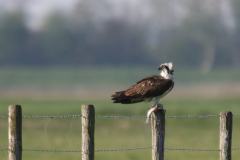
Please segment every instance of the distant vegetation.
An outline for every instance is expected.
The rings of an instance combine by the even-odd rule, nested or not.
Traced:
[[[50,15],[40,30],[34,31],[26,27],[24,14],[21,11],[4,14],[0,17],[1,21],[0,26],[0,62],[1,66],[36,66],[69,65],[122,65],[126,66],[133,65],[157,65],[161,62],[169,61],[173,61],[175,65],[183,67],[200,68],[207,71],[214,67],[240,67],[240,14],[239,9],[240,5],[239,1],[235,0],[231,1],[233,7],[234,23],[234,27],[229,24],[222,18],[220,13],[208,15],[198,7],[198,3],[189,4],[188,14],[179,23],[170,25],[164,28],[154,28],[150,25],[154,22],[164,23],[169,17],[158,18],[157,16],[148,21],[137,21],[135,24],[127,19],[113,17],[99,22],[95,21],[92,13],[94,9],[91,5],[83,4],[76,5],[75,10],[67,16],[57,12]],[[153,8],[157,15],[163,15],[160,11],[164,12],[164,5],[156,4],[161,9]],[[84,4],[89,2],[80,2]],[[106,7],[107,3],[102,5]]]

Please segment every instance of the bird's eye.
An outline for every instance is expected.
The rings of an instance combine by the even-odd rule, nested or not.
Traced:
[[[165,68],[165,65],[161,66],[164,68]]]

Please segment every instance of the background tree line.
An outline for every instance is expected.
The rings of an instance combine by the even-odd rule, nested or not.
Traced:
[[[77,4],[73,12],[67,15],[60,12],[55,12],[49,15],[41,29],[36,31],[29,29],[26,25],[24,11],[20,11],[12,12],[3,14],[0,18],[0,66],[38,66],[61,65],[138,65],[146,64],[153,65],[166,61],[172,61],[176,64],[183,67],[189,67],[189,66],[207,71],[214,67],[224,67],[228,66],[235,67],[240,67],[240,10],[239,12],[240,2],[237,0],[232,0],[231,3],[234,19],[234,24],[226,18],[223,18],[220,11],[213,11],[219,6],[215,6],[207,12],[203,11],[204,6],[196,1],[193,3],[186,1],[188,13],[181,17],[177,17],[178,14],[169,8],[173,6],[172,2],[167,5],[163,0],[152,0],[151,12],[151,19],[138,15],[142,12],[129,13],[130,8],[125,7],[124,15],[119,17],[101,18],[97,16],[99,14],[93,6],[100,5],[99,1],[93,1],[98,4],[92,5],[92,2],[82,1]],[[109,5],[106,1],[102,0],[101,6],[106,13]],[[137,17],[133,23],[131,16]]]

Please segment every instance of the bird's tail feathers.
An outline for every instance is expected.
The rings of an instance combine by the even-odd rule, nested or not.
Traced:
[[[125,95],[125,91],[119,91],[121,92],[117,92],[110,97],[114,97],[111,99],[115,101],[112,103],[116,103],[129,104],[140,102],[144,101],[142,99],[138,97],[128,96]]]

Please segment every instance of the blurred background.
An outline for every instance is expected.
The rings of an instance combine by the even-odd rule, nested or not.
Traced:
[[[72,115],[81,114],[80,108],[82,104],[94,104],[97,115],[145,116],[152,103],[140,103],[129,105],[113,104],[110,96],[116,91],[126,89],[144,77],[160,74],[157,69],[160,64],[172,61],[174,66],[174,77],[175,85],[172,91],[165,98],[160,101],[165,107],[167,116],[206,115],[216,115],[223,111],[231,111],[235,114],[240,114],[240,0],[235,0],[0,0],[0,115],[8,115],[8,106],[12,104],[22,104],[23,115]],[[23,119],[23,148],[27,149],[74,150],[81,149],[81,118],[53,119]],[[219,117],[216,118],[186,119],[167,119],[165,146],[170,148],[211,149],[219,149]],[[145,124],[145,119],[96,119],[96,149],[134,148],[151,146],[151,133],[150,124]],[[133,160],[150,159],[152,150],[148,150],[95,153],[96,159]],[[219,159],[219,152],[206,152],[172,151],[166,150],[165,157],[169,160],[183,160],[187,159],[202,160],[214,160]],[[29,160],[33,159],[38,160],[46,159],[71,160],[81,159],[81,153],[67,153],[23,152],[23,159]],[[232,148],[240,148],[240,123],[239,116],[234,118]],[[7,148],[7,118],[0,118],[0,149]],[[239,150],[234,150],[232,154],[233,159],[239,159],[240,155]],[[7,159],[7,151],[1,151],[0,159]]]
[[[30,96],[52,94],[50,95],[74,96],[78,97],[104,91],[108,95],[116,88],[128,87],[143,77],[158,73],[156,69],[161,63],[173,61],[175,70],[176,92],[181,89],[193,88],[184,86],[196,82],[193,86],[203,86],[192,89],[196,91],[209,84],[216,95],[217,89],[230,89],[232,93],[240,92],[239,84],[240,54],[240,1],[236,0],[157,0],[93,0],[89,1],[79,0],[8,0],[0,0],[0,67],[1,77],[0,81],[1,95],[6,96],[22,95]]]

